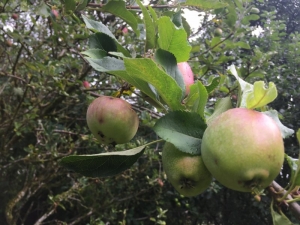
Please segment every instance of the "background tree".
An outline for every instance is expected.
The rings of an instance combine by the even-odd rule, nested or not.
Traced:
[[[139,91],[134,85],[109,71],[100,71],[86,57],[92,58],[91,52],[87,55],[82,52],[98,47],[104,51],[93,52],[97,57],[104,52],[129,52],[131,56],[146,58],[153,57],[152,47],[151,35],[148,21],[140,15],[148,11],[140,5],[119,1],[104,2],[96,1],[6,1],[0,3],[0,42],[0,138],[1,163],[0,172],[0,221],[4,224],[161,224],[271,224],[275,212],[283,211],[293,223],[299,223],[299,217],[291,212],[291,206],[278,203],[271,215],[270,208],[273,193],[270,188],[258,203],[251,195],[230,190],[214,181],[206,192],[193,198],[186,198],[178,194],[166,180],[161,162],[162,143],[156,143],[147,147],[134,165],[120,174],[106,178],[93,178],[69,171],[57,162],[65,156],[121,151],[134,148],[158,139],[152,128],[155,122],[166,113],[153,100]],[[297,32],[297,5],[287,4],[285,8],[277,1],[276,10],[267,6],[272,6],[272,1],[268,1],[268,5],[257,2],[227,0],[221,3],[209,1],[188,1],[180,7],[173,1],[159,1],[151,4],[158,18],[167,15],[178,28],[182,26],[189,37],[198,37],[189,40],[192,47],[187,59],[195,74],[196,79],[213,90],[207,95],[206,114],[212,114],[216,101],[229,96],[233,105],[237,105],[238,85],[235,78],[227,72],[228,66],[234,64],[240,77],[251,84],[257,80],[272,81],[277,85],[278,97],[270,106],[278,111],[283,124],[296,131],[299,127],[299,90],[300,36]],[[123,96],[139,114],[140,126],[137,135],[131,142],[113,147],[98,144],[87,128],[85,116],[89,103],[99,95]],[[192,31],[179,10],[186,7],[203,14],[203,22],[197,31]],[[113,35],[120,45],[116,45],[108,35],[99,35],[88,26],[84,18],[101,22]],[[296,135],[285,138],[285,151],[289,156],[297,158],[299,149]],[[288,184],[290,176],[297,168],[291,169],[288,159],[276,181],[284,187]],[[257,36],[252,35],[257,20],[265,32]],[[259,14],[251,12],[252,4],[260,10]],[[285,9],[285,13],[279,13],[280,9]],[[110,55],[115,58],[123,55]],[[122,9],[121,14],[115,9]],[[152,12],[150,19],[155,19]]]

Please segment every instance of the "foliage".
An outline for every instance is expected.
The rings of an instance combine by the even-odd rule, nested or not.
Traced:
[[[165,179],[160,154],[162,147],[157,135],[174,143],[178,135],[186,135],[186,141],[199,134],[194,143],[199,143],[207,123],[226,110],[254,98],[257,90],[264,96],[269,93],[268,100],[257,109],[270,112],[277,110],[275,117],[284,125],[295,131],[300,127],[299,116],[299,89],[300,35],[293,29],[285,30],[290,21],[284,17],[277,19],[275,10],[254,2],[260,10],[259,14],[252,10],[251,1],[231,0],[216,3],[209,1],[180,1],[176,7],[168,1],[156,1],[149,6],[142,2],[107,1],[109,2],[68,0],[62,1],[10,1],[0,2],[1,21],[0,34],[0,152],[0,185],[1,195],[0,220],[10,224],[150,224],[272,224],[280,224],[282,212],[294,223],[300,220],[283,205],[276,204],[269,209],[273,199],[278,199],[279,191],[266,190],[260,202],[256,202],[251,194],[239,193],[225,188],[215,181],[204,194],[189,199],[179,195]],[[113,147],[98,144],[88,129],[85,120],[87,106],[94,98],[101,95],[123,96],[139,114],[140,122],[138,133],[131,142]],[[91,177],[72,172],[58,163],[68,159],[71,164],[74,157],[89,155],[100,161],[116,152],[121,152],[127,157],[125,150],[137,158],[129,169],[108,178]],[[292,185],[286,190],[297,199],[299,145],[296,136],[286,129],[287,134],[285,139],[286,163],[276,181],[284,187],[289,184],[289,177],[293,178]],[[186,99],[181,75],[176,69],[176,63],[189,60],[197,79]],[[192,31],[181,12],[184,7],[198,11],[204,18],[198,30]],[[190,124],[183,130],[175,126],[174,119],[178,119],[178,124],[185,123],[184,118],[190,121],[195,117],[198,123]],[[254,21],[260,21],[264,32],[258,35],[252,34]],[[198,151],[195,147],[179,143],[177,138],[177,147],[184,151]],[[250,98],[244,94],[243,81],[250,87]],[[84,88],[82,81],[89,81],[91,88]],[[236,69],[236,73],[228,70],[231,65]],[[269,84],[269,89],[264,87],[262,81]],[[223,30],[216,35],[215,28]],[[177,135],[172,136],[174,125]]]

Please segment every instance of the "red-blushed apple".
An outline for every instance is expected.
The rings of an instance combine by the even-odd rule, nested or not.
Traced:
[[[87,122],[89,128],[92,133],[100,143],[107,144],[120,144],[129,142],[135,135],[137,131],[139,124],[139,119],[136,113],[128,102],[120,98],[116,98],[108,96],[102,96],[97,98],[89,105],[86,116]]]
[[[87,81],[83,81],[82,83],[85,88],[90,88],[90,83]]]
[[[128,30],[125,26],[122,30],[122,32],[124,35],[128,33]]]
[[[181,73],[182,74],[185,86],[186,89],[185,94],[188,95],[190,91],[190,84],[191,86],[194,82],[194,75],[190,66],[187,62],[181,62],[177,64],[178,68]]]
[[[11,17],[12,19],[17,20],[18,20],[19,16],[18,14],[14,13],[13,13]]]
[[[258,111],[242,108],[237,108],[228,110],[221,114],[210,123],[204,133],[201,146],[201,155],[207,168],[213,176],[222,184],[228,188],[238,191],[245,192],[253,192],[257,194],[271,183],[279,173],[282,167],[284,159],[284,147],[281,132],[275,121],[270,117]]]
[[[59,13],[56,9],[52,9],[51,12],[53,16],[57,19],[59,18]]]

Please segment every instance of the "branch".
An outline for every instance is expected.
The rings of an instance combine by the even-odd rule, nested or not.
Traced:
[[[54,213],[56,208],[54,206],[51,210],[46,213],[41,217],[40,217],[36,223],[33,225],[38,225],[42,224],[42,222],[48,218],[48,217]]]
[[[290,209],[294,216],[299,220],[300,220],[300,205],[296,202],[290,202],[292,203],[288,203]],[[281,197],[285,195],[288,192],[285,189],[280,186],[277,182],[273,181],[271,185],[271,187],[273,187]],[[293,198],[289,193],[286,197],[286,200],[293,200]]]
[[[178,6],[176,5],[153,5],[150,7],[155,8],[175,8]],[[90,3],[86,5],[93,8],[102,8],[106,5],[104,4]],[[130,6],[126,6],[127,9],[142,9],[138,6],[132,6],[128,5]]]

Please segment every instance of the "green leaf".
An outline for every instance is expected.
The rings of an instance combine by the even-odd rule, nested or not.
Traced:
[[[254,21],[259,19],[260,17],[261,16],[254,14],[249,15],[245,16],[242,20],[242,24],[244,25],[248,25],[250,21]]]
[[[87,57],[85,58],[94,69],[101,72],[108,72],[118,70],[125,70],[124,62],[121,60],[111,57],[105,57],[101,59],[95,59]]]
[[[67,168],[88,177],[103,177],[112,176],[117,174],[131,167],[143,153],[146,145],[145,145],[132,149],[123,151],[109,152],[91,155],[72,155],[63,158],[58,162]]]
[[[300,156],[300,154],[298,159],[296,159],[291,157],[286,154],[285,155],[286,161],[287,161],[289,166],[291,170],[290,179],[290,184],[293,185],[289,188],[292,189],[296,186],[299,186],[300,184],[300,159],[299,161]]]
[[[112,38],[115,42],[117,46],[117,49],[118,51],[123,53],[126,57],[130,57],[130,53],[119,43],[113,34],[105,25],[100,22],[88,19],[86,16],[82,15],[82,17],[88,29],[90,29],[95,32],[97,33],[98,32],[103,33],[107,35]]]
[[[130,11],[126,9],[125,2],[126,1],[120,1],[110,0],[107,4],[106,3],[102,9],[102,10],[110,13],[122,19],[131,26],[135,33],[139,36],[138,23],[135,17]]]
[[[91,49],[81,52],[83,54],[93,59],[99,59],[103,58],[107,56],[107,52],[101,49]]]
[[[190,86],[190,92],[186,100],[185,101],[186,106],[191,109],[192,112],[196,112],[197,113],[204,119],[205,119],[204,112],[205,108],[208,98],[208,94],[207,90],[203,84],[199,81],[196,81],[195,83]]]
[[[184,62],[188,60],[190,56],[191,47],[187,40],[187,34],[184,29],[185,28],[177,28],[173,23],[169,17],[163,16],[158,21],[158,32],[159,36],[158,41],[159,47],[162,49],[170,52],[173,53],[176,58],[177,62]]]
[[[209,85],[205,86],[206,89],[208,94],[212,92],[219,84],[221,79],[220,77],[215,77],[211,82]]]
[[[214,9],[223,8],[227,6],[227,3],[221,2],[218,0],[186,0],[186,3],[185,1],[184,5],[193,6],[203,9]]]
[[[185,90],[185,86],[183,76],[179,70],[177,64],[175,56],[171,53],[167,51],[160,49],[158,49],[155,53],[154,57],[156,62],[160,64],[163,67],[167,74],[174,78],[179,86],[182,90],[182,97],[184,96]]]
[[[113,51],[117,51],[116,41],[109,36],[107,34],[98,32],[99,33],[97,33],[90,35],[89,40],[89,48],[92,49],[102,49],[106,51],[106,52]]]
[[[274,212],[273,205],[273,201],[272,201],[270,209],[271,209],[271,213],[273,222],[273,225],[293,225],[293,223],[283,214],[284,213],[280,214],[275,211]]]
[[[156,93],[154,92],[153,91],[148,83],[142,79],[138,77],[136,77],[126,71],[121,71],[112,71],[108,72],[123,79],[127,82],[131,84],[144,93],[152,99],[157,103],[160,104],[160,102],[158,101]]]
[[[73,11],[72,12],[75,10],[76,6],[76,2],[73,0],[65,0],[65,8],[64,6],[65,12],[69,13],[69,11]]]
[[[140,78],[133,75],[134,74],[127,73],[124,63],[122,60],[111,57],[105,57],[101,59],[96,59],[87,57],[85,58],[94,69],[100,72],[106,72],[114,75],[122,79],[131,84],[142,91],[144,93],[155,101],[157,101],[156,95],[155,94],[151,89],[149,86],[148,82],[147,82]]]
[[[262,81],[258,81],[254,83],[254,85],[250,84],[246,82],[238,76],[238,74],[234,66],[233,65],[230,67],[230,71],[232,74],[237,80],[239,84],[240,88],[240,96],[241,102],[239,103],[239,107],[243,107],[245,108],[252,109],[262,107],[270,103],[277,98],[277,90],[275,85],[273,82],[269,82],[269,88],[265,88],[265,83]]]
[[[37,14],[42,15],[40,16],[46,17],[50,16],[50,11],[48,6],[43,2],[37,7]]]
[[[300,144],[300,130],[299,128],[296,134],[297,139],[299,144]]]
[[[251,72],[248,76],[248,78],[259,78],[264,79],[266,74],[267,73],[261,70],[257,70],[253,72]]]
[[[151,49],[155,48],[155,24],[149,14],[149,13],[145,7],[146,6],[143,6],[139,0],[136,0],[137,4],[139,5],[142,10],[144,23],[145,24],[146,32],[146,43],[145,50]]]
[[[172,21],[177,27],[181,27],[182,26],[182,22],[181,11],[180,9],[179,11],[175,12],[172,17]]]
[[[240,42],[236,42],[235,45],[241,48],[246,49],[251,49],[250,45],[249,44],[245,42],[239,41]]]
[[[187,112],[181,111],[175,111],[167,114],[163,117],[158,120],[153,128],[156,133],[162,138],[168,142],[172,143],[175,146],[181,151],[195,155],[199,155],[201,152],[201,140],[204,132],[207,126],[202,118],[196,113]]]
[[[229,6],[227,8],[228,12],[225,19],[224,20],[224,21],[230,28],[235,29],[235,25],[238,18],[236,7],[234,2],[228,1],[229,2]]]
[[[224,97],[226,98],[222,98],[217,101],[215,107],[213,114],[207,118],[206,123],[207,121],[207,124],[211,123],[214,119],[222,113],[232,108],[232,103],[230,97]]]
[[[176,81],[157,66],[157,65],[153,60],[149,59],[137,58],[139,59],[124,59],[126,70],[129,75],[135,78],[138,78],[145,81],[154,86],[157,91],[167,105],[173,110],[178,110],[184,108],[181,104],[182,92],[181,88],[178,86]]]
[[[286,138],[294,134],[294,130],[291,129],[283,125],[279,119],[278,114],[279,113],[275,110],[268,110],[270,111],[261,112],[271,117],[276,123],[280,129],[281,133],[283,138]]]
[[[115,39],[115,37],[111,31],[102,23],[98,21],[96,21],[89,19],[84,15],[82,15],[82,17],[88,29],[90,29],[94,31],[95,32],[105,33],[106,34],[112,38]]]
[[[84,9],[87,5],[88,4],[88,0],[81,0],[77,6],[75,11],[80,11]]]

